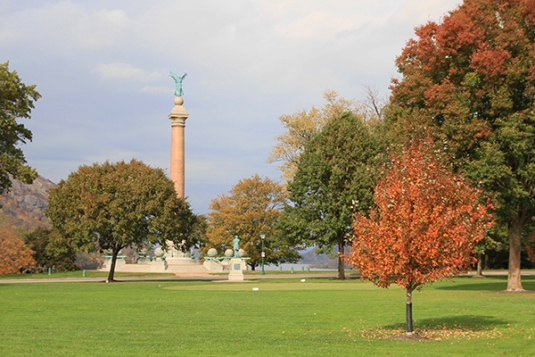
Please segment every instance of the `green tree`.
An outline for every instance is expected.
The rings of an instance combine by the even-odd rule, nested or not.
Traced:
[[[522,234],[535,213],[535,118],[534,107],[535,85],[535,6],[532,0],[465,0],[461,6],[447,14],[439,24],[430,22],[416,29],[417,38],[409,41],[396,61],[401,78],[392,82],[392,104],[389,118],[396,123],[398,137],[408,137],[418,131],[432,132],[436,141],[448,144],[453,161],[464,173],[494,198],[496,222],[508,228],[509,254],[508,291],[522,291],[520,270]]]
[[[25,183],[31,183],[37,176],[37,172],[33,169],[26,165],[26,161],[20,145],[32,140],[32,132],[23,125],[17,122],[17,118],[23,118],[30,119],[31,109],[34,108],[33,102],[38,100],[41,96],[35,89],[35,85],[26,86],[19,77],[16,71],[10,71],[8,62],[0,64],[0,193],[8,191],[11,186],[11,178],[18,179]]]
[[[38,267],[42,268],[47,267],[54,267],[56,271],[69,271],[75,269],[76,252],[74,247],[64,244],[62,244],[60,235],[55,230],[39,227],[24,234],[23,239],[30,249],[34,251],[33,256]]]
[[[210,211],[207,218],[207,242],[202,250],[204,252],[212,247],[221,252],[232,247],[232,240],[236,234],[240,239],[240,248],[244,249],[246,256],[250,258],[247,263],[253,270],[261,264],[261,233],[266,234],[265,245],[265,264],[276,264],[284,262],[295,262],[301,257],[277,231],[276,225],[282,214],[282,208],[287,199],[286,191],[283,185],[268,178],[261,178],[258,174],[250,178],[241,180],[230,190],[229,194],[223,194],[213,200],[210,204]]]
[[[332,249],[337,246],[339,256],[338,276],[341,280],[345,278],[343,255],[345,247],[352,237],[352,218],[355,211],[367,213],[373,202],[373,189],[378,179],[380,163],[384,162],[384,147],[360,117],[351,113],[346,113],[341,116],[331,118],[321,131],[307,144],[299,162],[295,176],[288,186],[289,198],[292,203],[284,208],[285,215],[281,223],[282,231],[293,241]]]
[[[56,188],[50,191],[48,208],[46,212],[54,227],[65,238],[65,243],[81,250],[112,250],[112,260],[108,281],[113,281],[116,259],[120,250],[133,244],[157,243],[165,247],[167,240],[177,244],[186,239],[186,246],[190,245],[188,233],[192,224],[192,213],[186,201],[177,197],[173,184],[165,175],[163,170],[150,167],[139,161],[133,159],[129,163],[121,162],[113,164],[107,162],[90,166],[80,166],[77,172],[71,173],[66,181],[61,181]]]

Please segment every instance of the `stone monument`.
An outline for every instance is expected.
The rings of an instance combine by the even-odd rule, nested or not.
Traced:
[[[157,248],[154,253],[155,257],[150,259],[148,249],[142,248],[139,252],[139,258],[136,264],[125,264],[123,258],[120,265],[116,265],[116,271],[127,272],[171,272],[181,274],[206,274],[210,271],[202,265],[196,262],[193,256],[193,252],[185,247],[184,241],[176,247],[172,241],[167,241],[166,246]],[[172,133],[170,167],[170,178],[174,183],[175,189],[179,198],[185,198],[185,155],[184,151],[185,122],[189,115],[183,105],[184,101],[182,97],[184,93],[182,87],[182,82],[187,73],[180,77],[172,72],[170,74],[175,81],[176,87],[175,91],[174,106],[168,117],[171,121]],[[109,271],[111,264],[105,264],[101,270]],[[103,257],[109,260],[109,253]]]
[[[183,79],[187,76],[187,72],[181,77],[170,71],[170,75],[174,80],[176,85],[174,103],[175,105],[168,116],[171,121],[172,133],[170,163],[170,178],[174,183],[175,189],[179,198],[185,198],[185,122],[189,115],[183,105],[184,101],[182,97],[184,93],[182,86]],[[168,265],[176,265],[193,264],[195,261],[190,254],[174,247],[173,243],[169,241],[167,244],[167,252],[166,256]]]
[[[185,122],[189,115],[183,105],[184,101],[182,97],[183,93],[182,86],[182,82],[187,73],[180,77],[171,72],[171,76],[175,79],[176,86],[174,102],[175,105],[171,112],[168,116],[171,121],[172,132],[171,147],[170,170],[170,179],[174,182],[176,191],[179,198],[184,198],[185,196],[185,142]]]

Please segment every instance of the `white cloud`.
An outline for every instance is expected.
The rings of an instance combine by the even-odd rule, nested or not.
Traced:
[[[128,23],[128,17],[124,10],[110,10],[104,9],[97,12],[96,15],[99,20],[100,24],[106,24],[111,26],[120,27],[126,26]]]
[[[148,85],[141,88],[140,92],[147,93],[157,93],[168,94],[173,91],[172,90],[173,86],[150,86]]]
[[[143,82],[148,82],[158,80],[163,77],[160,73],[156,72],[151,72],[140,69],[133,66],[127,63],[111,63],[107,64],[101,64],[95,67],[93,71],[97,73],[104,79],[129,79],[138,81]]]
[[[274,28],[279,36],[300,39],[327,39],[346,31],[356,30],[367,24],[378,25],[385,21],[385,17],[371,18],[358,14],[351,13],[341,14],[330,13],[321,11],[316,11],[304,17],[301,17],[290,23],[277,24]]]
[[[129,20],[125,11],[121,9],[102,9],[94,10],[86,5],[67,1],[57,1],[55,2],[47,2],[27,8],[17,9],[0,14],[2,18],[0,25],[0,43],[15,42],[22,44],[34,43],[37,49],[44,48],[55,49],[57,54],[71,53],[75,50],[81,49],[86,50],[95,50],[120,45],[129,27]]]

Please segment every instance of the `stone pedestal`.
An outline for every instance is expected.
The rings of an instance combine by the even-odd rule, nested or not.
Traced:
[[[209,272],[214,273],[218,273],[223,272],[223,267],[220,261],[211,261],[205,260],[203,264],[203,265]]]
[[[242,267],[243,260],[239,258],[234,258],[230,260],[229,265],[229,281],[243,281],[244,277]]]

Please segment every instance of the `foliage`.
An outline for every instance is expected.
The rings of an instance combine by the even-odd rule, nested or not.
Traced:
[[[535,40],[535,8],[533,1],[523,0],[496,1],[492,0],[465,0],[461,6],[445,16],[440,24],[430,22],[416,29],[417,38],[409,41],[396,62],[402,79],[393,81],[390,118],[397,123],[398,137],[403,138],[417,131],[426,132],[432,130],[436,140],[448,144],[454,164],[490,195],[494,196],[497,223],[508,228],[510,258],[508,291],[522,290],[520,273],[521,233],[535,213],[535,189],[532,179],[535,175],[535,115],[534,111],[535,79],[535,52],[532,47]]]
[[[210,212],[207,218],[208,224],[206,236],[208,240],[202,250],[203,252],[213,247],[221,253],[226,249],[232,249],[232,240],[236,234],[240,239],[240,248],[245,249],[245,256],[251,258],[247,263],[254,270],[261,262],[261,232],[266,235],[265,242],[266,264],[276,264],[284,262],[296,262],[299,258],[298,254],[277,232],[276,225],[282,214],[282,208],[288,196],[283,185],[266,177],[262,179],[258,174],[253,177],[241,180],[230,190],[229,194],[223,194],[213,200],[210,204]]]
[[[377,185],[374,196],[377,207],[371,210],[369,219],[360,212],[355,216],[352,252],[348,255],[347,260],[358,268],[362,279],[370,280],[380,287],[386,288],[394,283],[406,289],[408,298],[407,304],[412,304],[410,298],[413,291],[420,288],[425,284],[466,271],[476,261],[472,255],[475,243],[479,242],[493,224],[487,211],[492,205],[478,203],[478,191],[470,187],[463,177],[451,173],[440,161],[431,139],[413,142],[405,148],[401,158],[392,158],[392,167]],[[412,315],[407,330],[412,333]]]
[[[61,238],[55,230],[39,227],[24,234],[23,239],[30,249],[34,251],[33,256],[36,262],[37,267],[40,268],[54,267],[56,271],[67,271],[75,269],[76,252],[74,247],[61,243]]]
[[[190,228],[189,237],[190,235],[190,241],[192,242],[192,246],[199,248],[203,247],[207,242],[207,237],[206,235],[208,227],[208,220],[206,215],[199,214],[195,214],[193,217],[192,224]]]
[[[0,275],[9,274],[16,274],[21,273],[23,269],[29,268],[35,265],[35,261],[32,256],[33,252],[13,231],[3,226],[0,226]]]
[[[341,254],[352,233],[352,215],[354,210],[366,213],[373,202],[373,189],[380,174],[378,170],[383,159],[383,148],[381,143],[359,117],[351,113],[346,113],[338,117],[333,117],[315,137],[306,145],[305,150],[300,159],[296,174],[288,186],[289,196],[292,205],[286,205],[284,218],[281,223],[284,234],[296,242],[304,242],[308,245],[325,246],[331,248],[336,246]],[[339,271],[339,278],[344,279],[344,266],[340,255],[338,267]]]
[[[0,193],[8,191],[11,186],[11,178],[18,179],[26,183],[30,183],[37,175],[35,170],[25,165],[26,161],[20,145],[32,140],[32,132],[23,125],[17,122],[17,118],[21,118],[30,119],[30,115],[31,111],[34,107],[33,103],[38,100],[41,96],[35,89],[35,85],[28,86],[21,82],[17,72],[9,70],[9,63],[0,63],[0,179]]]
[[[324,96],[326,103],[324,107],[318,109],[313,107],[308,111],[303,110],[290,115],[282,115],[278,118],[283,125],[287,132],[276,137],[277,142],[270,153],[268,162],[283,162],[279,167],[283,174],[283,178],[288,181],[293,177],[296,171],[300,156],[304,149],[306,144],[320,131],[330,118],[340,116],[345,112],[354,110],[355,106],[354,102],[339,97],[336,91],[325,91]]]
[[[156,243],[166,246],[166,240],[179,244],[185,239],[188,246],[190,237],[186,235],[192,224],[192,214],[186,201],[177,197],[172,181],[167,178],[162,170],[150,167],[134,159],[128,163],[120,162],[113,164],[108,162],[79,167],[78,171],[71,173],[66,181],[61,181],[56,188],[50,191],[49,205],[46,211],[54,227],[64,238],[65,244],[76,247],[81,250],[112,250],[112,260],[109,281],[113,281],[116,257],[122,248],[135,244]]]

